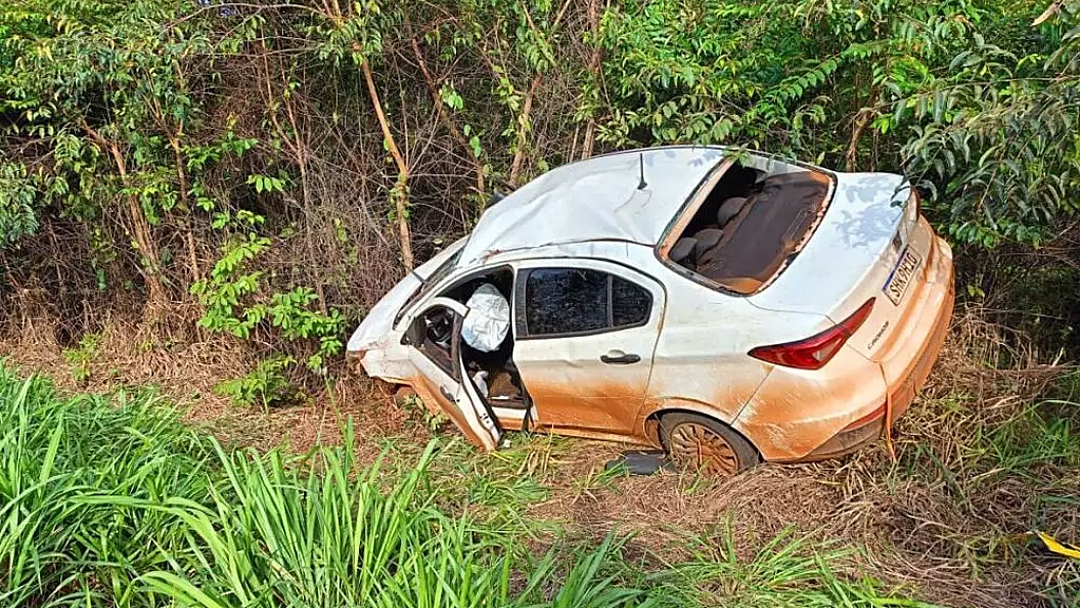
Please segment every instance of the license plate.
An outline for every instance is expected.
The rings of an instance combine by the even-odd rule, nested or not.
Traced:
[[[883,290],[894,305],[898,305],[902,299],[912,279],[921,265],[920,257],[910,247],[905,250],[886,283]]]

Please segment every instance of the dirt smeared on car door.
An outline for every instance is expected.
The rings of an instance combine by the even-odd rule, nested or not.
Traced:
[[[654,353],[665,310],[666,296],[662,285],[652,278],[622,265],[594,260],[563,260],[549,266],[524,266],[519,271],[515,297],[517,339],[513,359],[538,414],[538,423],[542,428],[574,429],[626,436],[631,435],[649,383]]]

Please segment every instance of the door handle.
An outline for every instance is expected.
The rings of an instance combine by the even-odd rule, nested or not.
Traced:
[[[456,403],[456,399],[454,395],[444,386],[440,386],[440,391],[443,397],[444,397],[452,403]]]
[[[625,353],[615,350],[617,351],[610,351],[599,358],[604,364],[631,364],[639,362],[641,359],[640,355],[629,353]]]

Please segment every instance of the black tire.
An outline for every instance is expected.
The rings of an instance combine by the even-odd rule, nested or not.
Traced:
[[[761,461],[758,451],[746,439],[726,425],[712,418],[692,413],[673,412],[662,416],[660,420],[660,439],[669,457],[680,469],[696,471],[702,474],[719,477],[733,476],[754,466]]]

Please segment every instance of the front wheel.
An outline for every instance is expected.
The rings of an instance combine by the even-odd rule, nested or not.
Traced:
[[[685,413],[672,413],[663,416],[660,421],[660,438],[671,459],[679,468],[717,477],[732,476],[753,466],[760,462],[760,457],[756,449],[743,437],[722,423],[701,415]]]

